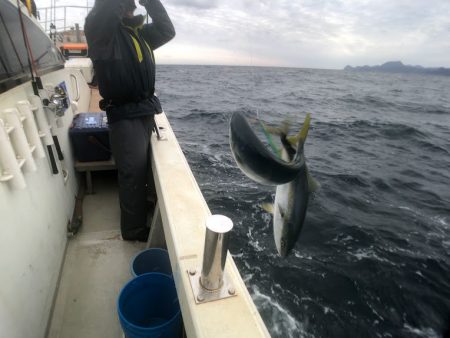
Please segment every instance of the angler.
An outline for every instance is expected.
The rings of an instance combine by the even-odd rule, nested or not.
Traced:
[[[156,193],[154,189],[147,189],[147,182],[152,180],[150,160],[151,156],[150,137],[154,124],[154,115],[162,112],[161,104],[155,94],[155,62],[153,51],[169,41],[175,36],[175,31],[172,23],[160,0],[141,0],[140,3],[144,6],[152,20],[151,24],[144,24],[145,16],[133,14],[136,8],[134,0],[96,0],[94,7],[86,18],[85,32],[89,49],[89,55],[93,63],[98,82],[99,92],[103,98],[99,107],[106,111],[110,132],[111,148],[118,170],[119,194],[121,213],[121,230],[123,239],[146,241],[150,230],[146,227],[148,209],[147,194],[151,194],[151,199],[156,200]],[[148,186],[154,186],[151,181]]]

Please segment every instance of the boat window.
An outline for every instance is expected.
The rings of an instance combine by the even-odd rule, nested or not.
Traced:
[[[2,1],[0,4],[0,93],[27,81],[31,78],[29,61],[21,26],[18,9],[13,4],[8,1]],[[28,39],[31,46],[32,54],[38,75],[41,76],[51,71],[64,67],[64,58],[41,28],[23,12],[23,20]]]
[[[0,56],[0,81],[7,77],[8,77],[9,74],[7,69],[6,64]],[[2,48],[1,44],[1,40],[0,43],[0,48]]]

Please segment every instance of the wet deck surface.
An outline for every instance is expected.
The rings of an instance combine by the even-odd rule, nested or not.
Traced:
[[[95,194],[85,196],[83,207],[83,226],[75,237],[69,239],[65,261],[48,337],[75,338],[118,338],[124,337],[118,319],[116,303],[119,292],[126,282],[131,279],[130,268],[130,262],[136,253],[145,248],[145,243],[122,241],[120,234],[120,219],[115,172],[98,172],[93,175]]]

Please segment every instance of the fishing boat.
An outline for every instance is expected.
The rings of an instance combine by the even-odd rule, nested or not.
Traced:
[[[153,153],[152,165],[158,200],[152,219],[150,238],[147,243],[122,241],[118,224],[120,216],[113,160],[80,162],[75,159],[69,133],[74,117],[84,112],[100,112],[98,92],[89,86],[93,75],[92,64],[88,58],[78,57],[66,61],[45,30],[21,1],[0,0],[0,240],[0,331],[2,337],[17,338],[42,337],[124,337],[117,315],[117,299],[120,291],[130,279],[130,262],[135,255],[148,247],[167,247],[184,325],[184,335],[188,337],[268,337],[269,333],[243,281],[231,255],[221,246],[222,256],[215,256],[218,247],[208,242],[206,235],[211,231],[205,225],[211,218],[211,214],[164,112],[156,117],[159,134],[153,134],[151,142]],[[204,290],[200,280],[204,275],[205,261],[214,265],[217,258],[226,262],[219,274],[223,281],[217,291]]]

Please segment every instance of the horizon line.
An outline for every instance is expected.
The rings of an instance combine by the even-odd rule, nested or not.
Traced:
[[[282,68],[303,69],[326,70],[344,70],[344,68],[317,68],[309,67],[293,66],[271,65],[270,66],[264,65],[250,65],[242,64],[244,65],[236,64],[206,64],[184,63],[172,63],[158,62],[157,61],[156,66],[164,65],[165,66],[207,66],[216,67],[214,66],[223,67],[242,67],[275,68]]]

